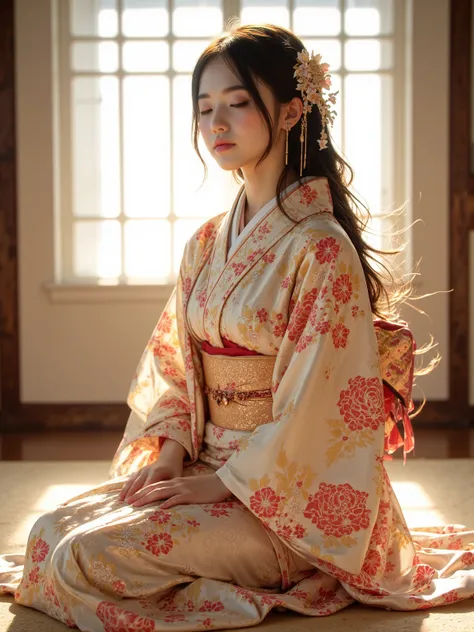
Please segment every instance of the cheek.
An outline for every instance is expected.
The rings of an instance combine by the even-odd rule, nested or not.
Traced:
[[[203,136],[208,133],[208,125],[206,125],[206,119],[204,118],[198,120],[198,129],[199,131]]]
[[[213,143],[213,135],[208,122],[208,119],[204,118],[199,121],[198,126],[198,130],[204,141],[205,145],[209,148]]]
[[[267,134],[266,126],[258,111],[254,109],[248,109],[250,110],[243,111],[239,120],[239,127],[255,140],[256,137],[260,137]]]
[[[252,140],[252,144],[256,153],[260,154],[267,148],[270,138],[266,122],[263,119],[258,112],[252,117],[252,121],[249,123],[249,127]]]

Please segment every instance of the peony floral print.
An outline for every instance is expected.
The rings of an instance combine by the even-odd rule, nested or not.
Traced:
[[[1,591],[14,593],[17,603],[42,611],[74,628],[111,632],[230,629],[257,625],[274,607],[312,616],[329,616],[356,601],[385,609],[413,610],[453,603],[474,596],[474,533],[457,525],[409,530],[384,467],[384,452],[414,447],[408,416],[411,406],[414,342],[406,325],[373,321],[361,264],[351,242],[333,215],[328,180],[310,177],[284,191],[284,214],[272,199],[234,240],[232,235],[245,201],[242,189],[230,211],[206,223],[187,243],[176,287],[147,344],[132,381],[128,399],[130,417],[110,468],[110,479],[40,517],[31,532],[24,558],[4,556],[0,576]],[[216,425],[208,415],[201,345],[222,351],[233,346],[242,354],[270,356],[275,360],[271,385],[273,418],[251,430]],[[229,490],[229,498],[221,503],[178,505],[164,511],[158,502],[140,507],[127,506],[117,498],[128,475],[157,460],[162,443],[167,437],[180,443],[186,450],[184,476],[200,476],[215,472]],[[231,388],[237,385],[230,375],[225,383]],[[399,432],[399,420],[405,424],[404,438]]]

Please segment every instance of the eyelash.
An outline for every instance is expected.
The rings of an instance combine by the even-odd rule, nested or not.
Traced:
[[[247,106],[250,102],[251,101],[247,101],[240,103],[231,105],[231,107],[235,107],[238,108]],[[211,110],[209,110],[211,109],[200,112],[200,116],[208,114]]]

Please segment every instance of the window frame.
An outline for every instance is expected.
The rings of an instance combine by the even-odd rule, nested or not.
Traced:
[[[122,272],[117,284],[105,285],[97,278],[81,278],[73,274],[73,230],[76,219],[73,215],[72,200],[73,193],[70,80],[71,76],[69,48],[71,38],[69,34],[69,0],[55,3],[56,47],[53,62],[54,77],[55,129],[54,133],[56,213],[55,237],[56,247],[56,281],[47,285],[52,302],[88,302],[94,294],[102,300],[110,300],[113,295],[113,287],[122,289],[116,295],[118,301],[126,297],[126,288],[143,298],[147,296],[151,299],[168,295],[176,280],[172,270],[168,283],[151,282],[142,284],[129,283],[124,273],[124,247],[121,248]],[[386,143],[392,148],[383,164],[382,182],[388,182],[391,190],[385,198],[400,201],[407,200],[410,187],[410,175],[408,132],[410,99],[408,75],[408,0],[395,0],[393,4],[393,33],[388,35],[366,36],[346,35],[343,27],[339,35],[329,37],[341,43],[341,68],[337,73],[343,81],[348,74],[367,74],[367,71],[347,71],[344,66],[344,46],[347,40],[367,39],[393,40],[393,67],[388,70],[377,70],[368,74],[389,74],[393,76],[392,125],[382,127],[382,146]],[[118,43],[119,68],[113,75],[120,79],[127,74],[121,68],[122,43],[131,39],[121,34],[121,10],[122,0],[118,0],[118,36],[106,40]],[[222,0],[224,25],[232,17],[240,14],[240,0]],[[402,260],[398,257],[394,263],[408,270],[412,259],[407,231],[403,236],[408,245]],[[390,229],[407,229],[410,219],[409,208],[402,220],[390,221]],[[120,221],[122,245],[126,218],[123,212],[123,197],[124,181],[122,177],[120,183],[122,204],[121,215],[112,219]],[[344,147],[344,99],[340,99],[337,109],[341,127],[342,144]],[[104,41],[105,38],[89,36],[74,36],[74,41]],[[293,25],[294,0],[288,0],[290,30]],[[123,119],[121,110],[122,98],[119,98],[119,118],[122,137]],[[170,34],[164,40],[170,43],[184,39]],[[124,154],[120,137],[120,162],[123,174]],[[171,157],[173,150],[173,124],[170,128],[170,145]],[[307,36],[306,40],[328,39],[328,36]],[[339,0],[340,11],[346,10],[347,0]],[[164,74],[170,78],[180,74],[171,69]],[[79,221],[98,221],[98,217],[88,218],[81,217]],[[171,221],[178,219],[172,210],[167,219]],[[76,301],[73,290],[74,286],[81,290]],[[173,182],[173,160],[171,160],[170,178]],[[143,41],[156,39],[144,37],[135,39]],[[366,121],[367,129],[370,134],[370,121]],[[172,93],[170,89],[170,106],[172,106]],[[373,217],[379,217],[378,213],[372,211]],[[173,243],[170,257],[173,262]],[[173,192],[171,187],[171,209]]]

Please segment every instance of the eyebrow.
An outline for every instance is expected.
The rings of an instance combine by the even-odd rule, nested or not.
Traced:
[[[225,94],[238,90],[246,90],[246,88],[242,85],[232,85],[222,90],[222,93]],[[202,93],[198,96],[198,100],[205,98],[210,98],[210,95],[207,93]]]

